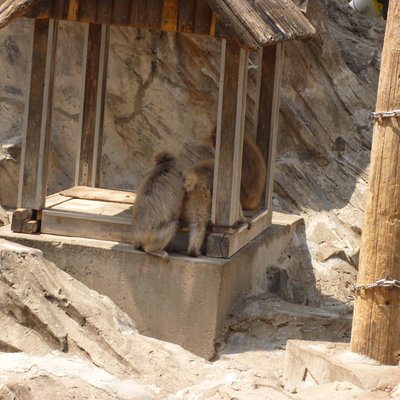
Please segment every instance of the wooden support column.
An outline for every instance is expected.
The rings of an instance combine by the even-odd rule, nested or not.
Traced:
[[[23,134],[20,173],[18,195],[18,207],[40,210],[44,207],[45,203],[47,187],[47,173],[48,169],[52,103],[55,65],[57,37],[58,22],[53,20],[34,20],[34,28],[32,53],[29,59],[27,75],[29,79],[25,112]]]
[[[368,356],[384,364],[398,365],[400,358],[400,288],[395,285],[385,287],[376,285],[372,287],[363,288],[363,286],[373,284],[382,279],[389,280],[400,280],[400,115],[395,116],[389,114],[375,121],[369,178],[361,249],[361,253],[357,284],[355,311],[354,315],[351,346],[352,351]],[[378,112],[388,112],[400,109],[400,1],[390,1],[382,58],[376,108]]]
[[[283,65],[283,44],[281,43],[274,46],[265,47],[262,51],[259,67],[261,71],[259,86],[260,91],[258,112],[256,114],[257,118],[256,127],[257,125],[256,142],[264,156],[267,168],[267,172],[266,191],[263,208],[269,210],[272,217],[272,210],[271,208],[275,165],[277,136],[278,132],[279,122],[280,93]]]
[[[239,47],[238,43],[232,40],[222,40],[221,68],[217,122],[214,182],[213,189],[212,224],[230,227],[238,221],[240,208],[240,189],[243,143],[246,102],[247,84],[248,51]]]
[[[84,186],[96,186],[98,183],[98,176],[99,160],[101,153],[105,92],[108,56],[109,25],[88,24],[86,33],[84,51],[84,69],[82,101],[82,107],[80,115],[80,136],[76,170],[75,173],[75,185]]]

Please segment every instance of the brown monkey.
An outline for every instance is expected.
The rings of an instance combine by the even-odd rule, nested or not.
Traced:
[[[245,132],[243,146],[242,171],[240,199],[243,210],[257,210],[259,207],[264,195],[267,169],[265,161],[263,156],[253,137]]]
[[[183,222],[188,224],[189,228],[189,237],[188,254],[193,257],[198,257],[201,253],[201,249],[206,233],[207,226],[210,219],[212,199],[212,191],[214,167],[214,159],[207,159],[197,163],[188,169],[184,171],[183,176],[185,195],[183,205],[181,218]]]
[[[263,156],[253,137],[249,134],[245,132],[243,146],[242,170],[240,197],[241,206],[243,210],[257,210],[260,206],[261,200],[263,199],[267,170],[265,161]],[[213,146],[215,149],[216,140],[216,136],[215,133],[212,137],[213,142]]]
[[[168,260],[168,253],[164,250],[175,235],[182,206],[184,192],[182,179],[176,168],[176,160],[174,156],[167,152],[160,152],[154,158],[155,164],[152,169],[148,172],[140,184],[138,190],[136,199],[132,209],[132,243],[135,248],[142,248],[145,252]]]

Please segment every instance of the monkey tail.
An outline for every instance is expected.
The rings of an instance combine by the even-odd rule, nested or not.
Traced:
[[[164,151],[157,153],[154,157],[154,162],[157,164],[171,163],[175,163],[176,159],[174,155],[166,151]]]

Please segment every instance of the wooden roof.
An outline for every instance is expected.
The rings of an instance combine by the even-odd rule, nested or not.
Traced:
[[[207,0],[216,15],[224,24],[230,35],[232,35],[243,45],[250,48],[258,48],[284,41],[295,40],[305,40],[310,38],[316,31],[313,27],[291,0]]]
[[[144,14],[151,8],[152,20],[149,28],[163,30],[162,22],[164,10],[170,10],[173,2],[177,16],[183,9],[185,13],[193,9],[193,19],[196,18],[196,10],[209,10],[202,15],[211,15],[211,10],[217,18],[216,28],[203,33],[213,34],[224,37],[236,39],[242,46],[254,49],[284,41],[309,39],[314,33],[314,28],[291,0],[158,0],[139,1],[143,6]],[[17,17],[25,15],[32,16],[26,12],[36,3],[41,12],[46,8],[46,4],[50,4],[48,12],[39,16],[44,17],[52,17],[54,13],[54,4],[48,0],[0,0],[0,27],[4,26]],[[64,8],[68,9],[68,4],[73,4],[76,10],[82,2],[82,8],[93,10],[105,8],[104,4],[111,8],[114,13],[111,23],[123,25],[136,26],[134,17],[129,21],[122,23],[117,22],[122,19],[116,15],[122,7],[110,6],[112,0],[63,0]],[[130,8],[127,12],[131,14],[139,7],[136,0],[124,0],[123,4]],[[93,20],[80,18],[74,19],[89,22],[99,22],[98,10],[97,15]],[[176,23],[176,31],[188,31]],[[69,14],[62,16],[56,15],[56,18],[70,19]],[[161,21],[156,27],[154,24],[154,19]],[[147,27],[143,23],[140,27]],[[155,13],[160,15],[154,17]]]
[[[34,0],[5,0],[0,1],[1,5],[0,6],[0,28],[5,26],[12,20],[24,14],[36,1]]]

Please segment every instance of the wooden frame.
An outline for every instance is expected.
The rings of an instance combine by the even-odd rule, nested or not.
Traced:
[[[104,110],[106,80],[108,56],[109,32],[109,25],[104,25],[88,24],[85,34],[84,57],[84,70],[82,87],[83,91],[82,96],[82,105],[79,124],[80,138],[78,142],[79,147],[75,173],[75,185],[86,186],[95,186],[98,184],[99,156],[102,143]]]
[[[27,103],[25,111],[22,146],[17,206],[36,210],[41,210],[45,204],[47,185],[48,157],[49,151],[53,90],[57,40],[58,22],[53,20],[35,20],[31,55],[28,62],[28,82]]]
[[[280,91],[283,65],[283,44],[260,50],[260,59],[257,89],[260,93],[258,106],[263,112],[256,110],[257,126],[256,140],[265,158],[267,169],[267,174],[265,194],[262,210],[252,218],[250,230],[245,225],[236,230],[231,229],[221,233],[211,233],[208,238],[207,245],[207,256],[229,258],[272,224],[272,200],[274,169],[279,118]],[[224,132],[221,127],[217,125],[217,139],[214,184],[218,185],[223,176],[221,169],[227,168],[231,175],[239,178],[231,188],[232,192],[214,187],[213,198],[212,223],[229,226],[238,221],[237,207],[239,203],[240,183],[240,178],[241,158],[233,161],[231,166],[227,166],[225,150],[228,154],[234,154],[234,146],[228,135],[228,142],[230,146],[221,147],[221,142]],[[220,95],[219,100],[218,125],[227,118],[227,129],[233,129],[229,124],[229,114],[225,112],[226,108],[221,103],[224,98],[222,94],[225,89],[226,74],[235,75],[240,82],[239,70],[232,69],[232,60],[228,60],[227,51],[223,47],[221,65]],[[235,121],[236,127],[240,126],[240,131],[235,130],[236,145],[240,140],[243,145],[243,127],[237,112]],[[220,201],[231,206],[228,210],[221,214],[224,218],[217,218],[219,212],[218,205]],[[246,93],[239,93],[236,101],[237,111],[241,106],[245,107],[240,99],[246,98]],[[226,62],[230,62],[228,70],[225,68]],[[227,194],[232,196],[230,200],[226,199]],[[243,85],[241,90],[245,90],[246,85]],[[235,187],[239,181],[239,188]]]
[[[207,256],[229,258],[272,224],[272,196],[282,70],[283,48],[281,44],[259,50],[259,61],[256,91],[255,130],[253,134],[267,164],[267,175],[264,200],[260,212],[252,216],[250,230],[245,223],[238,227],[242,215],[240,203],[240,189],[246,109],[249,50],[242,47],[235,40],[223,39],[221,49],[221,64],[217,121],[215,163],[211,219],[214,229],[207,239]],[[103,227],[106,222],[116,226],[122,222],[111,215],[105,220],[94,216],[87,219],[84,214],[79,217],[79,211],[67,212],[63,205],[59,210],[52,205],[45,206],[53,86],[57,37],[57,21],[36,19],[29,75],[29,100],[26,111],[18,206],[40,211],[44,209],[44,232],[61,234],[63,224],[67,228],[65,234],[73,234],[73,221],[67,221],[59,226],[57,217],[79,221],[76,236],[82,231],[90,238],[90,229],[100,238],[102,228],[96,228],[97,222]],[[87,23],[85,35],[82,93],[82,107],[80,112],[78,153],[75,175],[75,186],[95,187],[99,185],[100,158],[103,139],[103,126],[110,26]],[[76,9],[72,0],[68,5],[68,15],[71,19],[84,11],[90,16],[94,12],[89,3],[87,9]],[[187,18],[191,20],[191,15],[198,12],[193,2],[186,4]],[[181,14],[176,24],[184,24],[185,16]],[[91,227],[82,228],[86,218]],[[128,2],[114,2],[122,7]],[[166,10],[162,10],[161,19],[165,17]],[[116,229],[114,238],[119,238]],[[37,217],[33,212],[31,220]],[[35,79],[31,78],[35,70]],[[37,70],[42,72],[37,77]],[[81,0],[80,5],[87,4]],[[20,211],[18,215],[26,215]],[[173,8],[167,12],[173,13]]]

